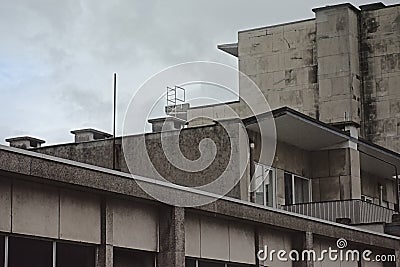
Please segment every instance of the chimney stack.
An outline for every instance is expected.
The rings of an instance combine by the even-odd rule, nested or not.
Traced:
[[[28,149],[39,148],[45,141],[43,140],[27,136],[21,136],[23,137],[19,137],[9,138],[4,141],[8,142],[11,147],[21,148],[24,149]]]
[[[186,120],[174,117],[165,117],[163,118],[149,119],[148,121],[152,126],[152,132],[154,133],[161,132],[164,126],[164,130],[167,131],[174,130],[178,130],[182,128],[186,124]]]
[[[70,132],[75,135],[75,143],[85,142],[99,140],[110,138],[112,137],[112,135],[108,133],[97,130],[90,128],[86,129],[84,129],[74,130]]]

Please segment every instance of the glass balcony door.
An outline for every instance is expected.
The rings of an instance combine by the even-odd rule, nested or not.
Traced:
[[[273,168],[256,162],[255,165],[255,171],[254,175],[255,183],[255,202],[259,204],[272,207],[276,207],[276,191],[275,186],[276,182],[275,171]]]
[[[291,173],[285,172],[284,176],[285,192],[285,205],[288,205],[302,203],[306,203],[311,201],[311,183],[310,179],[305,178]]]

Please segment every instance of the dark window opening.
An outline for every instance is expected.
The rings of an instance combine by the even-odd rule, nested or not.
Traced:
[[[79,245],[66,243],[57,243],[56,252],[56,267],[93,267],[95,264],[95,248],[90,246]]]
[[[3,266],[5,258],[5,238],[4,236],[0,236],[0,266]]]
[[[293,200],[293,192],[292,179],[292,175],[288,173],[285,173],[284,176],[285,194],[285,205],[290,205],[294,203]]]
[[[229,264],[226,266],[231,267],[245,267],[254,266],[252,265],[237,264]]]
[[[198,265],[200,267],[225,267],[225,263],[207,262],[209,261],[199,260]]]
[[[8,267],[52,267],[52,242],[46,241],[13,237],[9,237],[9,263]]]
[[[192,259],[186,259],[185,262],[185,267],[196,267],[196,260]]]
[[[154,267],[155,265],[155,257],[154,253],[135,250],[134,250],[115,248],[113,257],[114,261],[114,267]]]
[[[254,265],[239,264],[237,263],[228,263],[216,261],[201,259],[190,258],[186,258],[185,262],[185,266],[188,267],[232,267],[249,267]],[[196,266],[196,261],[198,265]]]

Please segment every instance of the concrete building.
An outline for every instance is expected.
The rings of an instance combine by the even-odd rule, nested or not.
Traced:
[[[218,46],[223,50],[239,58],[239,69],[255,82],[269,101],[273,111],[249,117],[242,100],[228,104],[242,116],[239,120],[223,116],[224,105],[189,108],[188,104],[180,107],[178,117],[151,119],[152,132],[113,139],[111,135],[94,129],[74,130],[75,142],[50,146],[41,146],[45,141],[36,138],[22,137],[7,139],[11,147],[0,146],[0,261],[6,267],[37,266],[97,266],[101,267],[150,266],[226,267],[267,266],[400,266],[399,172],[400,164],[396,103],[400,101],[400,92],[396,87],[398,36],[397,18],[399,6],[385,6],[380,3],[357,8],[349,4],[314,9],[315,19],[240,32],[238,43]],[[270,250],[314,250],[319,253],[330,247],[337,248],[337,239],[347,239],[347,249],[371,250],[374,255],[395,255],[397,259],[387,262],[309,260],[297,261],[259,260],[256,253],[267,245]],[[231,179],[220,187],[234,185],[226,196],[200,206],[183,208],[161,202],[141,187],[143,183],[165,195],[194,196],[215,192],[199,192],[195,188],[215,181],[223,173]],[[173,142],[178,135],[179,151],[192,162],[203,156],[198,145],[205,139],[211,139],[215,147],[215,159],[204,171],[187,172],[172,164],[165,152],[162,141]],[[271,162],[260,156],[271,151],[261,145],[265,137],[260,133],[272,118],[276,128],[276,148]],[[209,114],[214,120],[189,121],[202,114]],[[240,95],[252,94],[241,80]],[[162,177],[176,185],[164,183]],[[240,154],[248,149],[250,154]],[[244,158],[247,165],[240,165]],[[243,134],[239,125],[244,125]]]
[[[381,2],[357,7],[350,4],[343,4],[313,9],[316,18],[244,31],[238,33],[238,42],[233,44],[219,45],[220,49],[238,58],[240,71],[249,76],[259,87],[267,98],[272,109],[288,106],[318,120],[338,127],[353,126],[357,128],[360,135],[367,140],[398,152],[400,151],[398,122],[400,101],[398,56],[400,52],[399,41],[399,5],[386,6]],[[247,93],[245,87],[240,87],[241,92]]]

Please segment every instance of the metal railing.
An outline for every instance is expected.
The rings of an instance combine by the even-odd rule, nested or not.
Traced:
[[[360,200],[342,200],[338,201],[314,202],[281,206],[284,210],[296,213],[331,221],[336,221],[337,218],[350,218],[352,224],[371,223],[385,222],[390,224],[393,214],[398,213],[394,210],[371,203]]]

